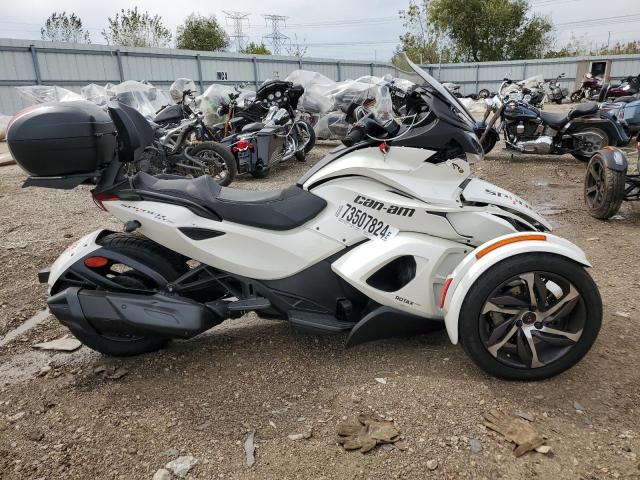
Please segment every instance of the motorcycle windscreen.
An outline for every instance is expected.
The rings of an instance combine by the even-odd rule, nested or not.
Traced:
[[[467,122],[471,124],[476,123],[472,116],[460,101],[454,96],[439,82],[429,74],[417,65],[412,62],[404,52],[405,59],[414,72],[425,81],[425,82],[432,87],[453,106],[455,106],[459,111],[462,118]]]

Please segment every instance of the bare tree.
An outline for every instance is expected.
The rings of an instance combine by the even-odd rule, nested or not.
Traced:
[[[68,14],[65,12],[59,13],[53,12],[46,21],[44,27],[41,28],[41,36],[44,41],[53,41],[73,43],[91,43],[88,30],[83,29],[83,24],[81,19],[74,13]]]

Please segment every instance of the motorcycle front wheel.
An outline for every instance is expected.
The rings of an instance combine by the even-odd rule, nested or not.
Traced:
[[[608,219],[617,213],[624,199],[625,193],[626,171],[617,171],[607,168],[605,161],[600,154],[596,154],[591,159],[586,170],[584,185],[584,198],[589,214],[595,218],[602,219]]]
[[[475,364],[488,373],[503,379],[528,381],[545,379],[564,372],[580,361],[594,344],[600,329],[602,320],[602,302],[597,286],[584,267],[567,258],[552,254],[535,252],[517,255],[494,265],[478,278],[470,290],[461,309],[459,323],[460,339],[466,352]]]

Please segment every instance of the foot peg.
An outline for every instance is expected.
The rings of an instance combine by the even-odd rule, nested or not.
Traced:
[[[351,330],[355,324],[352,322],[339,321],[335,316],[324,314],[319,314],[301,311],[296,311],[294,310],[289,312],[289,320],[291,324],[301,329],[317,333],[338,333]]]
[[[233,312],[242,311],[246,311],[261,310],[269,308],[271,305],[269,300],[263,297],[255,297],[257,298],[252,298],[234,301],[227,304],[227,309]]]

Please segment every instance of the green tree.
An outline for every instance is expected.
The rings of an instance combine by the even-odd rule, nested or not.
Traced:
[[[83,29],[83,24],[80,18],[74,13],[68,14],[65,12],[59,13],[53,12],[46,21],[44,26],[41,30],[41,36],[43,40],[74,43],[91,43],[90,39],[90,35],[88,31]]]
[[[400,44],[396,49],[391,62],[400,68],[409,69],[401,52],[405,52],[412,61],[418,63],[437,63],[443,57],[442,61],[451,61],[451,52],[441,35],[435,29],[429,20],[428,11],[430,0],[410,0],[407,10],[400,10],[399,14],[406,32],[400,36]]]
[[[254,42],[249,42],[246,47],[241,50],[240,53],[260,55],[271,55],[272,53],[266,46],[263,42],[259,44]]]
[[[428,7],[428,16],[436,30],[446,34],[451,42],[455,57],[459,60],[468,61],[492,61],[511,60],[542,57],[551,44],[553,25],[548,18],[531,13],[528,0],[430,0]]]
[[[151,16],[148,12],[139,12],[137,7],[133,7],[135,9],[126,11],[123,9],[112,18],[108,17],[108,27],[101,32],[108,44],[114,45],[136,47],[164,47],[169,46],[172,38],[170,30],[163,25],[162,18],[158,15]]]
[[[186,19],[182,25],[177,28],[176,41],[177,48],[184,49],[214,51],[224,50],[228,47],[230,43],[228,35],[216,19],[214,15],[208,17],[192,13]]]

